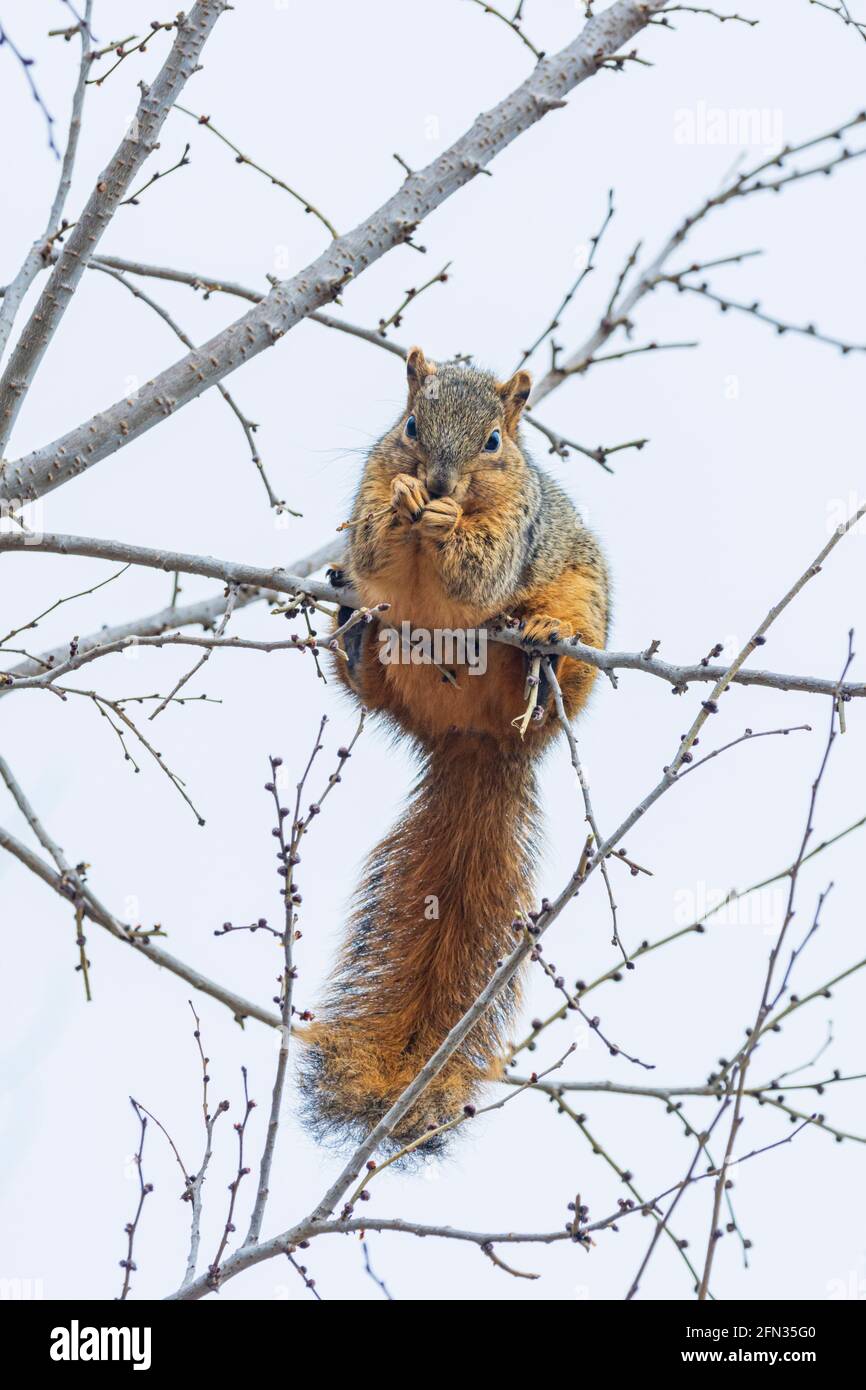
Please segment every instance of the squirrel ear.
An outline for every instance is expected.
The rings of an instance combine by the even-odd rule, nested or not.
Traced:
[[[530,374],[526,370],[520,369],[507,382],[498,384],[497,389],[502,401],[506,427],[509,432],[513,432],[519,421],[521,413],[528,399],[531,390],[532,380]]]
[[[425,380],[436,373],[436,365],[427,361],[421,348],[414,345],[408,352],[406,369],[409,389],[409,400],[411,405],[419,390],[423,389]]]

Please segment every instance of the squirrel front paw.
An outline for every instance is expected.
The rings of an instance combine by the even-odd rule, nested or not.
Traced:
[[[574,629],[570,622],[544,614],[535,614],[524,619],[520,625],[521,638],[525,645],[531,646],[561,640],[566,640],[574,636]]]
[[[450,497],[444,496],[431,500],[425,507],[420,519],[420,528],[423,534],[440,542],[448,539],[456,528],[462,515],[462,508]]]
[[[426,491],[417,478],[403,473],[395,475],[391,483],[391,507],[399,518],[410,523],[417,522],[421,517],[423,510],[429,499]]]

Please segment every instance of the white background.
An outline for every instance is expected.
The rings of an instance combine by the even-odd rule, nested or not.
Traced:
[[[823,545],[842,510],[863,500],[863,361],[662,289],[639,309],[635,341],[700,338],[701,348],[604,365],[560,388],[540,410],[545,421],[589,445],[649,436],[644,452],[616,455],[614,478],[585,458],[547,461],[603,538],[616,579],[614,647],[633,651],[658,637],[669,660],[694,661],[719,640],[737,647]],[[435,356],[467,352],[504,375],[549,319],[614,186],[618,211],[591,277],[557,333],[567,347],[587,336],[637,238],[649,252],[721,182],[741,148],[675,140],[683,110],[761,108],[793,144],[850,118],[862,99],[866,46],[831,15],[803,3],[742,0],[757,29],[684,13],[637,41],[654,66],[596,75],[421,227],[427,257],[400,247],[345,292],[344,315],[369,326],[449,259],[452,278],[418,301],[395,336]],[[322,711],[331,719],[325,777],[354,714],[304,657],[216,655],[194,686],[224,702],[171,708],[159,718],[157,743],[208,819],[204,830],[149,760],[136,777],[92,704],[32,691],[0,701],[0,745],[50,831],[118,916],[168,930],[168,949],[262,1002],[275,994],[279,955],[271,938],[212,935],[223,920],[279,919],[266,756],[281,753],[292,776],[304,762]],[[3,972],[1,1277],[39,1280],[45,1297],[113,1298],[135,1198],[133,1095],[157,1113],[193,1166],[201,1143],[200,1076],[185,985],[89,929],[94,1002],[84,1004],[69,910],[20,865],[0,861]],[[421,167],[527,75],[533,58],[512,33],[474,6],[413,0],[278,5],[248,0],[220,20],[183,99],[348,229],[385,199],[401,177],[391,151]],[[43,527],[268,564],[286,563],[323,542],[347,514],[365,450],[401,409],[404,375],[398,358],[308,322],[232,378],[277,489],[304,517],[275,525],[237,424],[215,391],[44,501]],[[811,722],[816,730],[735,749],[667,795],[626,844],[655,875],[616,883],[626,943],[666,935],[715,892],[763,878],[794,858],[830,714],[824,701],[803,695],[736,689],[704,738],[705,750],[742,732]],[[717,1296],[776,1299],[866,1295],[861,1148],[814,1130],[734,1171],[737,1214],[755,1249],[746,1275],[735,1236],[721,1242],[713,1282]],[[168,168],[190,139],[193,162],[115,216],[102,249],[266,287],[265,274],[298,270],[326,245],[323,227],[184,116],[172,114],[151,168]],[[560,1228],[576,1191],[600,1218],[627,1192],[569,1121],[527,1094],[468,1133],[446,1161],[417,1175],[383,1175],[365,1212],[491,1230]],[[761,247],[764,257],[715,274],[713,285],[778,314],[862,342],[865,161],[836,174],[720,211],[673,264]],[[738,1045],[755,1010],[781,899],[777,892],[752,923],[717,926],[656,953],[623,981],[591,996],[609,1034],[655,1064],[658,1084],[697,1084]],[[49,441],[175,360],[182,351],[163,323],[106,276],[86,274],[18,420],[10,458]],[[398,1299],[615,1299],[624,1296],[652,1232],[636,1215],[586,1253],[567,1244],[503,1252],[540,1281],[511,1280],[469,1245],[372,1235],[372,1259]],[[297,1003],[314,1007],[362,856],[394,817],[413,775],[409,759],[369,730],[305,847]],[[613,827],[655,782],[699,704],[650,678],[623,672],[618,692],[601,682],[579,732],[602,829]],[[205,1260],[216,1248],[234,1168],[243,1063],[259,1106],[248,1131],[253,1159],[262,1140],[277,1037],[253,1022],[242,1033],[221,1005],[197,996],[216,1099],[231,1099],[206,1192]],[[836,676],[850,625],[864,627],[864,534],[851,535],[773,630],[760,662],[778,670]],[[10,279],[43,223],[58,174],[21,73],[6,50],[0,53],[0,117],[6,137],[0,279]],[[793,989],[804,994],[863,955],[863,833],[821,856],[803,874],[796,938],[806,930],[818,891],[834,880],[821,931],[797,966]],[[694,1146],[656,1100],[576,1096],[598,1140],[649,1197],[684,1175]],[[832,1022],[836,1039],[811,1076],[863,1071],[863,977],[855,975],[762,1047],[753,1069],[763,1080],[813,1057]],[[179,1172],[155,1128],[147,1136],[145,1174],[154,1184],[136,1246],[135,1296],[160,1297],[181,1280],[187,1242]],[[87,95],[84,134],[68,215],[75,216],[135,109],[138,78],[155,74],[169,43],[163,35]],[[77,63],[75,46],[44,34],[69,19],[60,4],[3,0],[0,15],[27,54],[61,132]],[[2,631],[112,572],[106,564],[29,554],[1,561]],[[171,579],[142,569],[61,611],[25,636],[32,651],[166,604]],[[294,1121],[289,1094],[264,1234],[274,1234],[314,1206],[340,1159],[317,1150]],[[594,883],[548,937],[548,953],[568,978],[590,978],[614,962],[602,885]],[[540,887],[557,892],[572,869],[585,833],[564,743],[542,773],[550,833]],[[831,835],[863,814],[864,712],[851,705],[820,799],[815,835]],[[190,657],[167,650],[91,665],[77,683],[113,695],[167,691]],[[324,1298],[379,1299],[355,1239],[325,1237],[306,1256]],[[240,303],[153,282],[146,285],[200,341],[241,311]],[[532,0],[526,31],[551,53],[575,35],[583,8],[561,0]],[[270,1262],[229,1284],[222,1298],[310,1298],[289,1264]],[[138,0],[101,0],[93,20],[99,42],[143,32],[154,10]],[[641,1288],[645,1297],[690,1298],[688,1270],[663,1240]],[[710,1221],[711,1182],[686,1193],[672,1224],[700,1261]],[[569,1060],[569,1076],[641,1082],[646,1075],[594,1042]],[[850,1082],[816,1101],[843,1130],[863,1131],[862,1083]],[[787,1136],[786,1117],[751,1108],[738,1152]],[[555,1008],[558,996],[541,976],[531,978],[522,1022]],[[266,637],[286,630],[261,607],[237,617],[233,630]],[[571,1022],[551,1030],[532,1065],[550,1063],[569,1043]],[[214,583],[184,579],[182,601],[214,593]],[[7,796],[1,821],[32,842]],[[698,1126],[713,1112],[692,1102],[687,1112]]]

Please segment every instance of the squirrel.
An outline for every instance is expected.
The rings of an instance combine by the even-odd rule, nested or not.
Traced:
[[[562,489],[527,457],[518,425],[531,388],[530,374],[520,369],[505,383],[475,366],[428,361],[417,346],[407,356],[408,404],[398,420],[369,453],[352,512],[347,560],[334,582],[351,584],[365,607],[388,604],[388,610],[348,629],[336,658],[336,674],[355,698],[413,744],[421,763],[420,777],[402,817],[368,858],[348,930],[320,1012],[307,1030],[300,1078],[307,1121],[321,1139],[360,1139],[379,1121],[476,998],[500,960],[514,946],[513,921],[532,909],[533,867],[541,827],[533,767],[559,727],[551,684],[541,677],[535,717],[521,730],[532,645],[574,636],[600,649],[608,640],[609,574],[599,545]],[[496,1069],[520,986],[503,992],[397,1126],[389,1141],[392,1149],[414,1143],[422,1157],[441,1147],[441,1135],[424,1142],[423,1134],[458,1116]],[[523,648],[491,641],[485,646],[486,670],[446,672],[431,662],[383,659],[383,638],[409,622],[415,630],[476,630],[504,616],[518,624]],[[589,696],[596,668],[562,655],[553,658],[566,717],[574,718]],[[353,610],[343,607],[335,622],[343,626]]]

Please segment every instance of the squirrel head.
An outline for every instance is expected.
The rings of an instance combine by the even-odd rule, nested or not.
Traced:
[[[464,364],[428,362],[419,346],[411,348],[407,357],[408,400],[405,413],[399,425],[401,446],[414,458],[414,471],[433,497],[465,493],[473,474],[506,469],[524,462],[517,440],[518,423],[531,389],[531,377],[525,370],[518,370],[507,382],[499,382],[491,373]]]

